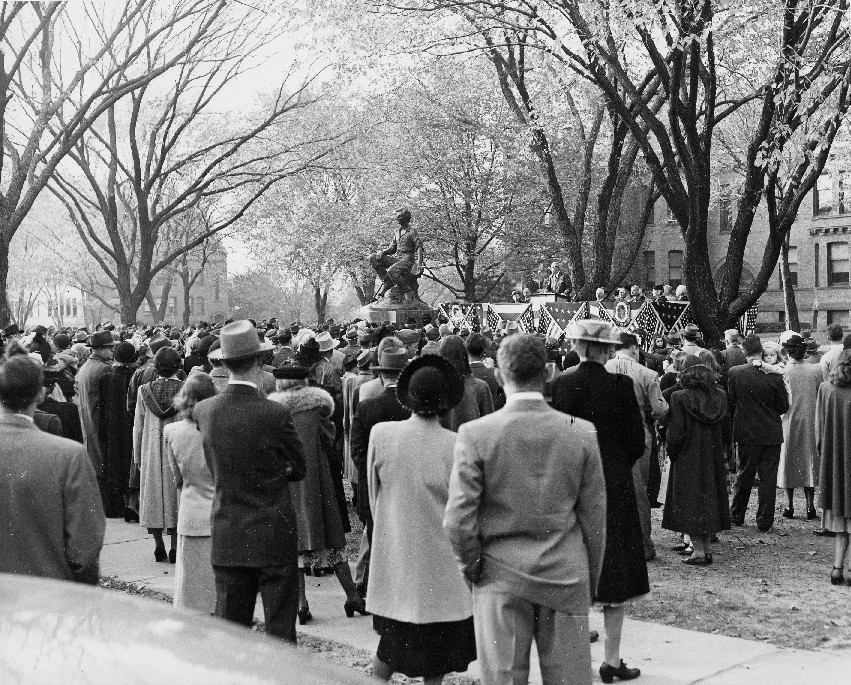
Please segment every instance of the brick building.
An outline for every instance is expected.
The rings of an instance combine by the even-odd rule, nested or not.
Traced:
[[[789,262],[801,324],[812,324],[815,330],[822,332],[829,323],[839,323],[849,329],[849,309],[851,305],[851,284],[849,280],[849,245],[851,241],[851,195],[847,192],[851,175],[838,164],[825,170],[808,200],[802,204],[790,236]],[[629,279],[647,286],[657,283],[669,283],[675,286],[683,281],[683,242],[678,225],[661,198],[646,233],[644,247]],[[719,183],[716,202],[710,211],[708,232],[710,256],[717,285],[723,273],[727,244],[735,216],[735,200],[732,193],[733,181]],[[761,264],[768,226],[764,202],[758,210],[747,246],[743,265],[742,288],[749,287]],[[768,289],[760,299],[758,322],[781,328],[786,323],[779,262]]]

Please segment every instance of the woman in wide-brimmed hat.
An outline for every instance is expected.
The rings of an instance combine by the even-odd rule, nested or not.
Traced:
[[[440,425],[438,418],[460,403],[464,395],[464,382],[451,363],[432,354],[411,361],[399,377],[396,393],[399,402],[413,413],[409,420],[377,424],[372,430],[368,453],[369,500],[375,518],[366,607],[374,616],[374,626],[381,636],[374,664],[374,676],[387,680],[396,671],[411,677],[423,677],[426,683],[439,683],[446,672],[463,672],[476,657],[471,597],[459,572],[442,525],[456,436]]]
[[[303,572],[321,576],[322,568],[321,558],[325,555],[346,594],[345,612],[350,615],[356,610],[363,612],[365,603],[356,588],[348,564],[342,555],[345,545],[345,529],[337,503],[330,465],[329,453],[334,444],[335,428],[330,418],[334,408],[334,401],[328,392],[321,388],[308,385],[309,368],[296,363],[282,366],[273,372],[277,380],[277,391],[268,398],[283,405],[288,409],[303,446],[306,470],[305,479],[290,483],[290,491],[298,524],[299,545],[299,565]],[[299,576],[299,620],[302,625],[312,618],[305,592],[304,575]]]

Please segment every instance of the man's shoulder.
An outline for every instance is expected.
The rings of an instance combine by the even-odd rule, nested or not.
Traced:
[[[32,453],[40,453],[57,458],[72,459],[76,457],[88,457],[85,447],[81,443],[62,437],[36,429],[20,431],[17,435],[14,442],[16,450]],[[0,423],[0,436],[14,431],[15,427],[5,423]],[[0,438],[0,443],[7,442]],[[55,415],[48,415],[58,419]]]

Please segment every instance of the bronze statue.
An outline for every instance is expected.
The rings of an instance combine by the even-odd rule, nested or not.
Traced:
[[[380,301],[391,288],[397,287],[403,296],[408,295],[411,299],[419,300],[418,287],[418,278],[422,274],[424,254],[422,241],[416,229],[410,228],[411,212],[407,209],[400,209],[396,216],[399,226],[396,230],[391,244],[384,250],[370,254],[370,264],[382,280],[382,284],[375,296],[375,301]]]

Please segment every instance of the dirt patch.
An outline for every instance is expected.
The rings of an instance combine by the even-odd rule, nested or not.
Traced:
[[[628,609],[630,617],[694,630],[769,642],[780,647],[808,649],[851,649],[851,586],[831,586],[829,578],[833,563],[834,540],[812,535],[819,521],[805,521],[803,494],[795,502],[796,519],[783,519],[780,514],[786,494],[778,490],[778,503],[774,528],[768,533],[759,533],[754,522],[756,491],[753,494],[745,525],[723,533],[713,547],[714,564],[708,567],[691,567],[681,564],[682,557],[669,549],[679,541],[674,533],[661,529],[661,510],[654,510],[653,535],[657,550],[657,559],[649,563],[651,593]]]

